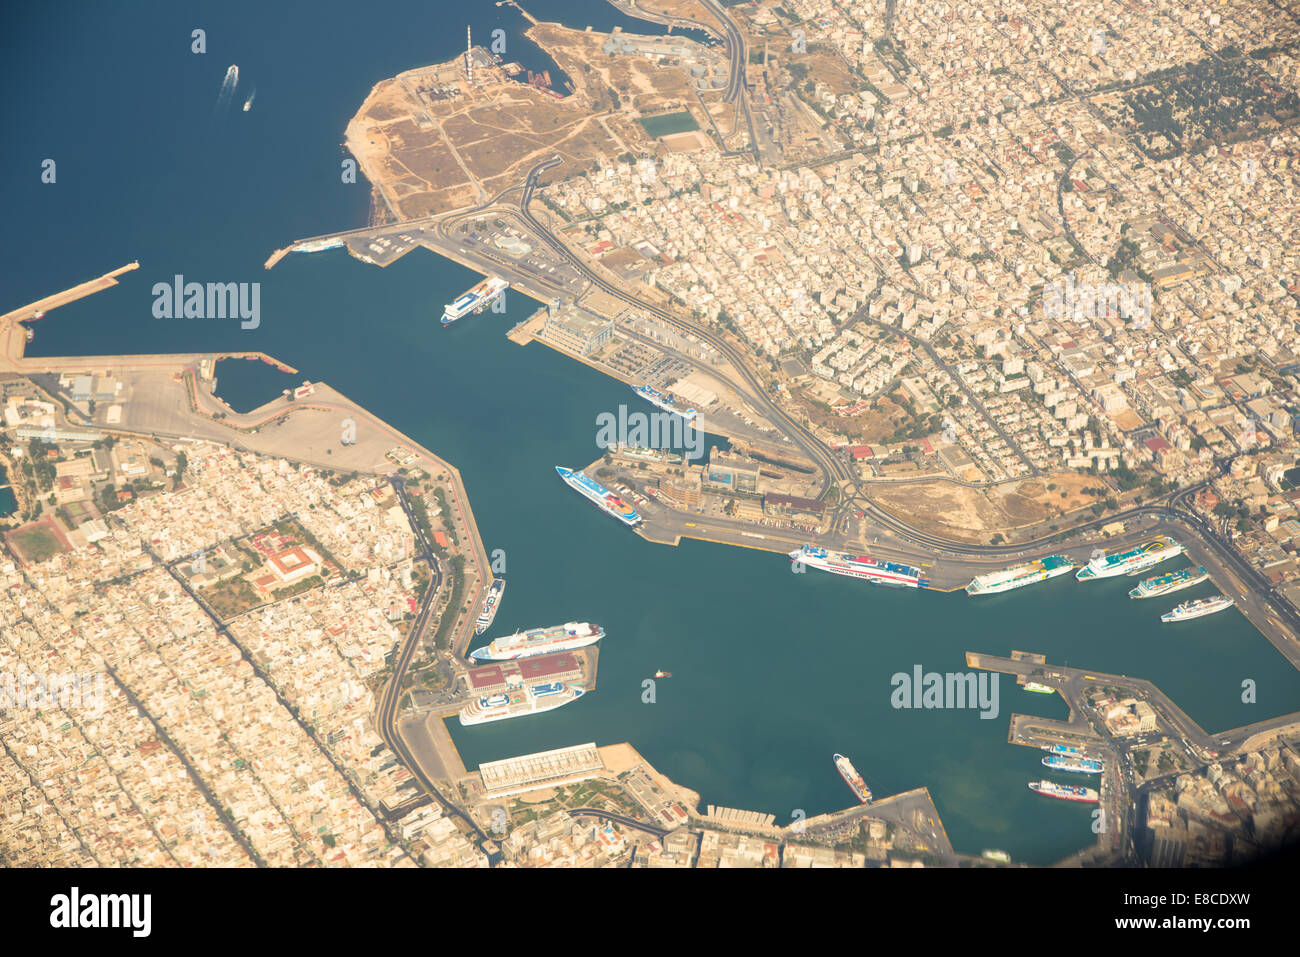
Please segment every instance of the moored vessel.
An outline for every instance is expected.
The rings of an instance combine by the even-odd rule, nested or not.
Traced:
[[[690,422],[695,419],[697,413],[695,409],[679,407],[677,396],[670,393],[666,393],[647,385],[643,385],[633,390],[642,398],[659,408],[670,413],[678,415]]]
[[[872,799],[872,793],[862,778],[848,758],[836,752],[833,756],[835,765],[841,776],[861,803],[869,803]]]
[[[556,466],[557,473],[569,486],[577,491],[608,515],[631,527],[636,527],[642,520],[634,507],[581,471],[575,471],[562,466]]]
[[[604,637],[606,631],[600,626],[585,622],[570,622],[562,625],[535,628],[496,638],[488,644],[471,652],[469,658],[477,662],[511,660],[556,652],[572,650],[590,645]]]
[[[481,634],[489,628],[496,615],[505,585],[505,579],[494,578],[485,598],[481,613],[476,621],[475,634]]]
[[[1079,756],[1052,754],[1044,757],[1041,762],[1043,766],[1053,770],[1070,771],[1091,774],[1099,774],[1103,772],[1104,766],[1102,762],[1094,759]]]
[[[1156,597],[1190,587],[1205,581],[1210,577],[1205,567],[1195,566],[1145,579],[1137,586],[1129,591],[1129,597],[1135,599]]]
[[[549,711],[569,703],[586,693],[580,686],[563,682],[550,682],[531,685],[518,684],[500,693],[478,697],[459,712],[459,719],[462,725],[469,726]]]
[[[1234,600],[1222,595],[1214,596],[1183,602],[1167,613],[1161,616],[1162,622],[1174,622],[1193,619],[1216,613],[1231,607],[1235,604]]]
[[[1076,563],[1064,555],[1050,555],[1046,557],[975,577],[964,589],[968,595],[994,594],[1022,587],[1064,574],[1077,567]]]
[[[1037,682],[1026,681],[1022,687],[1025,691],[1043,694],[1055,694],[1057,689],[1051,687]]]
[[[870,581],[874,583],[904,587],[923,587],[929,584],[920,569],[900,563],[875,559],[865,555],[857,556],[836,552],[810,545],[804,545],[799,550],[788,553],[792,562],[836,574]]]
[[[1103,553],[1095,557],[1076,574],[1076,580],[1083,581],[1137,573],[1183,553],[1184,549],[1182,545],[1162,535],[1126,551],[1107,554]]]
[[[1089,788],[1070,785],[1063,785],[1044,780],[1045,781],[1028,782],[1029,789],[1041,795],[1058,799],[1076,802],[1097,803],[1100,799],[1097,791]]]

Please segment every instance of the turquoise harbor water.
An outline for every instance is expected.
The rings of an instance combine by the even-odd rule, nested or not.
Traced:
[[[583,465],[595,457],[595,416],[623,405],[645,409],[626,387],[538,345],[515,347],[503,334],[536,306],[512,291],[505,317],[488,313],[441,329],[441,306],[478,279],[477,274],[419,250],[383,271],[336,251],[287,257],[269,274],[261,266],[270,252],[293,239],[360,224],[366,216],[367,186],[339,183],[342,127],[374,83],[401,70],[450,57],[463,45],[463,21],[416,3],[392,4],[383,17],[408,29],[359,32],[355,5],[328,2],[263,8],[251,3],[181,9],[155,2],[112,11],[86,3],[74,19],[30,7],[11,16],[11,55],[0,66],[9,91],[32,90],[25,78],[41,76],[43,85],[10,105],[10,148],[0,155],[0,205],[10,212],[0,289],[8,309],[139,258],[142,266],[118,287],[54,312],[36,324],[33,355],[263,349],[301,370],[289,380],[259,363],[221,364],[221,394],[237,409],[251,408],[303,378],[327,381],[455,464],[463,474],[487,549],[505,548],[509,585],[493,632],[584,618],[606,626],[597,690],[551,714],[452,732],[467,764],[583,742],[631,742],[664,773],[700,792],[703,802],[772,812],[780,822],[844,806],[853,799],[830,763],[835,750],[850,756],[878,796],[928,785],[958,851],[1003,847],[1019,859],[1046,864],[1092,842],[1089,808],[1035,797],[1024,784],[1041,776],[1040,753],[1006,744],[1007,720],[1014,711],[1064,717],[1059,698],[1024,693],[1002,679],[997,719],[981,720],[977,711],[897,711],[889,703],[894,672],[964,670],[964,652],[1038,651],[1055,662],[1151,678],[1210,731],[1300,708],[1300,678],[1236,611],[1172,627],[1157,621],[1173,600],[1130,601],[1128,578],[1081,585],[1066,577],[1014,593],[984,598],[883,589],[813,571],[795,576],[783,556],[691,541],[676,549],[648,544],[586,504],[555,477],[553,465]],[[197,281],[261,282],[262,325],[246,332],[234,321],[153,319],[151,286],[178,273]],[[531,13],[600,29],[628,21],[601,2],[525,2]],[[240,64],[241,84],[231,111],[212,110],[222,76],[231,62]],[[486,6],[474,32],[519,26],[515,11]],[[642,703],[642,682],[658,668],[675,675],[657,683],[655,704]],[[194,27],[207,29],[209,54],[188,52]],[[1241,704],[1241,681],[1258,681],[1258,704]],[[57,160],[57,183],[40,184],[40,163]],[[537,69],[546,65],[511,46],[507,55]],[[237,109],[254,84],[258,93],[251,113]],[[1176,600],[1209,593],[1203,585]]]

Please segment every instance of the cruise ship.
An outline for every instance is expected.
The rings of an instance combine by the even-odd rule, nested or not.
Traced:
[[[927,587],[929,583],[918,568],[863,556],[854,556],[804,544],[799,550],[788,553],[792,561],[833,573],[867,580],[875,583],[903,587]]]
[[[1069,771],[1091,774],[1099,774],[1103,772],[1104,766],[1102,762],[1094,759],[1077,756],[1072,756],[1052,754],[1045,756],[1042,760],[1042,765],[1052,770]]]
[[[677,397],[669,393],[665,393],[655,389],[648,385],[643,385],[633,390],[642,398],[664,411],[681,416],[689,422],[694,420],[697,414],[695,409],[682,409],[677,404]]]
[[[481,310],[487,306],[510,286],[506,281],[497,277],[490,276],[446,306],[441,321],[444,326],[449,325],[469,313]]]
[[[964,589],[968,595],[994,594],[1022,587],[1064,574],[1077,567],[1076,563],[1064,555],[1050,555],[1046,557],[975,577]]]
[[[485,598],[481,614],[476,621],[475,634],[480,635],[489,628],[496,615],[505,585],[505,579],[495,578],[494,579]]]
[[[459,714],[460,724],[467,726],[475,725],[553,710],[581,697],[586,692],[580,686],[561,682],[554,682],[531,685],[520,685],[502,693],[479,697],[462,709]]]
[[[1083,581],[1117,576],[1124,574],[1132,575],[1183,553],[1183,546],[1167,538],[1158,537],[1121,553],[1105,554],[1093,559],[1076,573],[1076,580]]]
[[[488,644],[471,652],[470,659],[478,662],[508,660],[577,649],[594,643],[604,637],[605,633],[602,627],[585,622],[570,622],[563,625],[536,628],[497,638]]]
[[[1181,569],[1174,572],[1145,579],[1129,592],[1130,598],[1139,599],[1159,596],[1187,588],[1203,582],[1210,577],[1205,567],[1197,566]]]
[[[555,469],[564,482],[577,491],[607,514],[632,527],[640,524],[641,518],[634,507],[589,477],[583,471],[576,471],[557,465]]]
[[[1233,606],[1236,603],[1232,599],[1222,595],[1214,596],[1183,602],[1167,613],[1161,616],[1161,622],[1174,622],[1193,619],[1212,614]]]
[[[1041,795],[1069,801],[1095,803],[1099,801],[1098,791],[1092,789],[1078,786],[1058,784],[1054,782],[1044,781],[1028,782],[1029,789]]]
[[[872,793],[849,759],[837,752],[833,757],[835,765],[841,776],[861,803],[869,803],[872,799]]]

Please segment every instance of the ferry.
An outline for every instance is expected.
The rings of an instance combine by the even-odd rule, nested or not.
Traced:
[[[1055,744],[1043,749],[1053,754],[1067,755],[1079,757],[1086,757],[1085,752],[1078,748],[1059,744]]]
[[[1103,554],[1093,559],[1076,573],[1076,580],[1083,581],[1117,576],[1124,574],[1132,575],[1184,553],[1184,546],[1163,536],[1155,538],[1127,551],[1113,554]]]
[[[314,240],[297,244],[290,249],[295,253],[312,253],[343,246],[345,241],[341,238],[328,238],[324,239]]]
[[[485,598],[481,614],[476,621],[475,634],[480,635],[490,627],[499,607],[499,603],[505,587],[505,580],[495,577]]]
[[[642,520],[634,507],[589,477],[582,471],[576,471],[560,466],[556,466],[557,473],[565,483],[577,491],[607,514],[617,519],[629,527],[636,527]]]
[[[1065,555],[1050,555],[1046,557],[975,577],[964,589],[968,595],[994,594],[1022,587],[1065,574],[1079,566]]]
[[[1058,784],[1054,782],[1044,781],[1028,782],[1029,789],[1041,795],[1069,801],[1095,803],[1099,801],[1098,791],[1092,789],[1078,786]]]
[[[862,804],[869,803],[872,799],[872,793],[852,764],[849,759],[840,754],[836,753],[833,757],[835,765],[841,776]]]
[[[1043,766],[1053,770],[1070,771],[1089,774],[1101,774],[1104,769],[1104,764],[1100,761],[1094,759],[1075,756],[1060,755],[1052,754],[1044,757],[1041,762]]]
[[[643,385],[634,389],[639,396],[659,408],[670,413],[678,415],[689,422],[694,420],[697,415],[696,410],[680,408],[677,403],[677,397],[669,393],[665,393],[655,389],[648,385]]]
[[[900,587],[925,587],[929,585],[920,569],[899,563],[829,551],[812,545],[805,545],[788,555],[793,563],[806,565],[836,574],[863,579],[875,583]]]
[[[509,283],[499,277],[490,276],[446,306],[441,321],[444,326],[449,325],[469,313],[480,311],[488,306],[509,287]]]
[[[1231,607],[1235,604],[1234,600],[1222,595],[1216,595],[1181,603],[1169,612],[1161,616],[1162,622],[1174,622],[1193,619],[1216,613]]]
[[[471,652],[470,659],[477,662],[509,660],[581,648],[592,644],[604,637],[605,631],[601,626],[583,622],[571,622],[561,625],[536,628],[497,638],[488,644]]]
[[[460,724],[470,726],[552,710],[574,701],[585,693],[581,686],[560,682],[514,686],[503,693],[479,697],[462,709],[459,714]]]
[[[1204,567],[1198,566],[1181,569],[1164,575],[1155,576],[1145,579],[1129,592],[1129,597],[1135,599],[1155,597],[1191,587],[1207,580],[1210,576]]]
[[[1050,694],[1056,693],[1057,689],[1045,685],[1037,682],[1026,681],[1022,687],[1026,691],[1035,693]]]

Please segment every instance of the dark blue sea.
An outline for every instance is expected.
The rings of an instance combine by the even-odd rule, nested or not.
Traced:
[[[317,0],[313,2],[83,3],[12,5],[4,14],[5,149],[0,150],[0,303],[10,309],[138,259],[142,266],[113,289],[55,311],[37,323],[32,355],[264,349],[299,369],[302,377],[328,382],[454,463],[462,471],[487,549],[505,549],[509,584],[496,630],[586,619],[606,626],[597,690],[551,715],[453,731],[467,764],[580,743],[629,741],[658,768],[714,804],[772,812],[779,822],[843,807],[852,799],[831,763],[832,752],[848,753],[878,796],[927,785],[958,851],[1004,848],[1017,859],[1046,864],[1092,842],[1089,809],[1033,796],[1024,784],[1041,776],[1040,754],[1007,744],[1007,717],[1017,711],[1064,718],[1060,699],[1024,693],[1003,679],[998,718],[984,721],[975,710],[895,710],[890,703],[894,672],[964,670],[964,652],[1038,651],[1055,662],[1151,678],[1209,730],[1221,730],[1300,708],[1300,678],[1236,610],[1171,629],[1158,623],[1159,606],[1126,598],[1127,579],[1079,586],[1068,578],[976,602],[959,595],[890,591],[815,573],[795,576],[782,556],[691,541],[676,549],[648,544],[596,512],[559,482],[552,468],[595,459],[595,416],[635,400],[626,387],[535,344],[521,349],[503,335],[537,305],[513,293],[506,316],[487,314],[442,329],[441,307],[479,276],[421,250],[380,271],[338,251],[288,257],[269,273],[261,268],[269,253],[295,239],[365,224],[369,186],[340,182],[344,126],[376,82],[406,69],[451,58],[462,48],[467,14],[477,38],[498,27],[508,31],[507,57],[536,70],[553,66],[520,35],[522,20],[511,7],[395,1],[381,7]],[[242,331],[235,320],[154,319],[151,287],[178,274],[194,281],[261,282],[261,327]],[[533,15],[574,25],[659,32],[595,0],[524,0]],[[220,371],[221,393],[237,408],[255,407],[290,384],[261,364]],[[653,704],[642,703],[642,682],[657,669],[669,670]],[[216,104],[228,66],[239,65],[239,84],[224,109]],[[1258,704],[1241,703],[1241,682],[1258,681]],[[207,53],[190,52],[194,29],[206,30]],[[55,160],[55,183],[41,182],[46,159]]]

